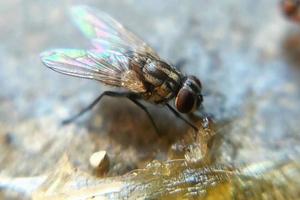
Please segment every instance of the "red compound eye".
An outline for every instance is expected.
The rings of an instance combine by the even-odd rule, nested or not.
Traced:
[[[188,113],[192,111],[196,102],[196,97],[194,93],[187,89],[183,88],[178,92],[175,102],[175,105],[178,111],[182,113]]]

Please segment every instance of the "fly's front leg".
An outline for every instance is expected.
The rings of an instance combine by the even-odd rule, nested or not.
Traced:
[[[167,103],[166,105],[171,112],[177,117],[184,121],[184,122],[190,126],[196,131],[198,132],[198,128],[190,122],[184,118],[184,117],[179,114],[181,113],[179,113],[171,106]]]

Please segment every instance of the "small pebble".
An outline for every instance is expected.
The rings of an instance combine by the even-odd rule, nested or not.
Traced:
[[[96,152],[91,155],[89,160],[90,164],[92,167],[97,173],[98,174],[102,174],[108,171],[109,165],[109,159],[106,151],[99,151],[97,152]]]

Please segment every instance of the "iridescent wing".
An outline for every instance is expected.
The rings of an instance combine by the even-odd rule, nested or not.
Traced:
[[[138,77],[135,71],[127,69],[130,61],[129,57],[121,53],[117,52],[110,51],[106,51],[106,53],[89,50],[67,49],[55,49],[57,50],[48,51],[41,54],[41,58],[44,64],[51,69],[60,73],[83,78],[92,79],[96,80],[108,85],[122,87],[126,88],[134,92],[139,93],[146,91],[142,82]]]
[[[72,76],[97,80],[105,84],[113,86],[123,87],[137,93],[141,93],[146,91],[143,82],[139,79],[139,75],[135,71],[130,69],[131,64],[137,66],[141,65],[131,58],[133,54],[159,60],[159,58],[155,51],[139,38],[127,30],[119,23],[103,12],[99,12],[85,6],[76,6],[71,11],[72,17],[75,23],[84,34],[87,37],[91,39],[95,48],[91,50],[63,49],[52,50],[41,54],[41,58],[44,64],[55,71]]]
[[[92,40],[92,43],[98,51],[105,51],[109,49],[120,52],[125,52],[130,51],[145,55],[150,55],[159,61],[159,57],[155,51],[147,44],[142,40],[132,33],[126,29],[125,29],[123,25],[118,22],[105,13],[98,11],[86,6],[77,6],[72,8],[71,12],[72,18],[75,23],[83,33],[87,37]]]

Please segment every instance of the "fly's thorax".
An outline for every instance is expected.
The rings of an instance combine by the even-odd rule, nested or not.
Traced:
[[[129,52],[130,58],[129,68],[137,73],[144,86],[146,91],[141,94],[145,100],[158,104],[160,103],[164,103],[170,100],[176,96],[181,85],[182,80],[182,76],[180,72],[179,72],[174,68],[168,64],[161,60],[156,59],[150,55],[140,55],[134,52]]]
[[[181,78],[180,74],[173,68],[171,66],[164,62],[156,60],[151,59],[147,59],[143,67],[142,68],[142,74],[148,88],[147,99],[148,100],[155,103],[163,103],[168,101],[173,98],[174,98],[177,93],[180,86]]]
[[[202,85],[201,87],[201,82],[194,76],[186,76],[184,80],[182,86],[178,92],[178,93],[175,100],[175,105],[178,111],[182,113],[189,113],[194,111],[199,107],[203,100],[203,98],[201,93]]]
[[[181,80],[181,76],[180,75],[176,70],[166,63],[165,62],[148,59],[143,68],[143,74],[145,78],[145,80],[154,86],[160,86],[165,83],[167,83],[169,88],[174,91],[175,90],[177,90],[180,85]]]

